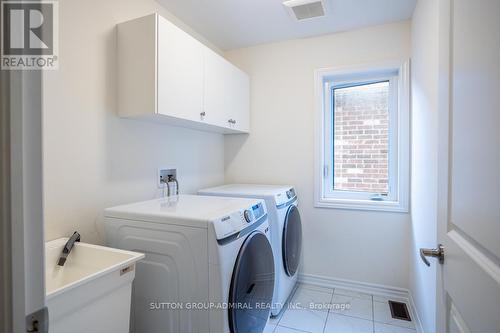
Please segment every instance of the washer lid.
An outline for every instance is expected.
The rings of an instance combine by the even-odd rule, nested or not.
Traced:
[[[174,224],[204,228],[207,228],[209,223],[235,214],[242,215],[245,210],[260,202],[259,200],[251,199],[219,197],[190,195],[179,195],[171,197],[162,198],[107,208],[104,212],[104,217],[118,218],[158,223]]]

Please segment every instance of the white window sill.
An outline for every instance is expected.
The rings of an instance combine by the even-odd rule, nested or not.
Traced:
[[[383,201],[361,200],[343,199],[323,198],[319,200],[315,200],[314,206],[317,208],[344,209],[353,210],[376,211],[394,212],[409,213],[408,206],[397,201]]]

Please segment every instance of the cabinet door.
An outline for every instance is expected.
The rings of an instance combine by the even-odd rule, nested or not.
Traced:
[[[205,55],[205,80],[204,111],[206,112],[207,120],[212,124],[240,131],[248,131],[249,97],[249,84],[247,75],[219,55],[210,50],[206,50]]]
[[[233,102],[234,104],[231,110],[232,114],[232,117],[235,122],[233,125],[234,128],[241,131],[248,132],[249,130],[249,91],[250,93],[249,80],[248,75],[232,65],[233,70],[232,71],[233,73],[231,82],[232,90]]]
[[[203,108],[203,90],[204,46],[192,37],[162,17],[158,17],[157,54],[157,113],[169,116],[196,121],[200,121]]]

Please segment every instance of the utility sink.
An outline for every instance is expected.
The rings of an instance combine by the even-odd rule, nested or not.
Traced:
[[[64,266],[58,266],[57,262],[62,250],[68,239],[63,238],[48,242],[45,247],[46,273],[46,302],[49,312],[49,333],[69,332],[74,333],[84,332],[101,333],[121,333],[129,331],[129,325],[132,283],[135,276],[135,262],[144,258],[144,254],[84,243],[77,242],[70,253]]]

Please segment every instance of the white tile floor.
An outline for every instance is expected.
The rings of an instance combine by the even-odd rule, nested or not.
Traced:
[[[318,287],[301,283],[291,299],[290,306],[286,309],[276,318],[270,319],[264,333],[299,333],[303,332],[314,333],[416,333],[414,322],[394,319],[391,316],[387,297],[372,295],[348,290]],[[405,300],[394,300],[405,302]]]

